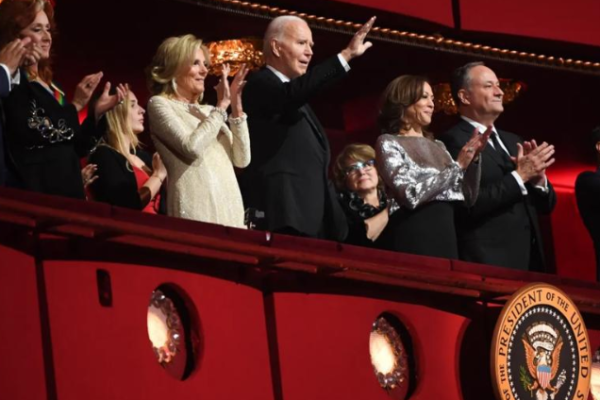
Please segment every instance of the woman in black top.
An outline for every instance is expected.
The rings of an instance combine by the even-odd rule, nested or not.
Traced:
[[[118,206],[135,209],[150,213],[161,213],[159,195],[162,185],[166,178],[167,172],[157,152],[152,156],[140,148],[139,144],[138,135],[143,132],[145,110],[140,106],[134,93],[123,86],[119,86],[117,90],[123,93],[124,101],[106,113],[105,117],[101,120],[98,128],[104,135],[103,139],[89,157],[89,162],[97,166],[98,177],[91,187],[91,191],[95,200]]]
[[[383,186],[383,182],[379,177],[375,163],[375,152],[373,148],[365,144],[350,144],[343,149],[336,159],[334,170],[335,183],[339,193],[339,200],[346,214],[349,226],[349,231],[346,242],[350,244],[372,247],[381,247],[381,235],[387,224],[392,204],[388,204],[387,197]]]

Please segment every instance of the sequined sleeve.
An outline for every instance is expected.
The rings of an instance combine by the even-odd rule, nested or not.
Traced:
[[[392,135],[381,135],[376,143],[378,170],[384,181],[401,207],[412,209],[433,200],[464,200],[461,189],[464,173],[458,164],[451,161],[448,166],[441,170],[425,165],[419,165],[413,161],[399,142],[395,140]]]
[[[239,168],[244,168],[249,165],[251,158],[249,132],[247,122],[247,115],[243,114],[242,116],[237,118],[229,117],[228,122],[233,135],[232,156],[231,156],[233,165]]]
[[[223,116],[217,112],[211,112],[206,119],[198,123],[195,129],[190,131],[173,109],[168,99],[160,96],[153,96],[148,104],[148,110],[152,134],[156,136],[162,141],[169,145],[170,148],[189,160],[194,160],[201,157],[204,150],[211,141],[215,140],[224,122]]]

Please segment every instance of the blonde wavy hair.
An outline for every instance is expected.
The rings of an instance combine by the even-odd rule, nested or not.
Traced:
[[[131,105],[131,97],[128,93],[123,103],[119,104],[105,114],[107,123],[107,129],[104,140],[106,144],[119,152],[132,164],[131,157],[136,154],[136,149],[140,143],[137,135],[133,132],[130,121]],[[129,149],[126,145],[125,138],[129,139]]]
[[[171,37],[164,40],[158,48],[150,64],[146,69],[147,85],[152,95],[164,95],[168,97],[174,96],[177,92],[176,78],[181,72],[183,68],[192,65],[196,51],[201,48],[205,56],[206,61],[210,66],[210,56],[207,48],[202,44],[202,40],[191,34],[181,36]]]

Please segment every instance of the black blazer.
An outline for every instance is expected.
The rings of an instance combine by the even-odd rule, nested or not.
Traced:
[[[274,231],[290,228],[304,235],[341,241],[347,236],[347,225],[333,186],[326,176],[330,160],[330,150],[326,133],[307,103],[318,91],[345,76],[346,72],[336,56],[309,70],[305,75],[284,84],[270,69],[265,68],[250,76],[243,93],[244,108],[247,114],[251,141],[251,163],[240,176],[240,184],[246,207],[253,207],[265,212],[266,222],[262,228]]]
[[[525,184],[529,195],[523,196],[516,180],[511,173],[515,169],[513,164],[507,164],[492,146],[488,145],[482,153],[482,171],[478,198],[474,206],[465,212],[458,211],[457,224],[460,258],[467,261],[482,263],[523,270],[542,270],[544,262],[544,255],[538,219],[538,212],[547,214],[553,210],[556,202],[556,195],[552,186],[548,183],[549,193],[543,193],[529,184]],[[474,127],[462,119],[459,123],[440,137],[454,159],[472,135]],[[517,144],[523,141],[518,135],[498,130],[498,134],[512,156],[517,154]]]
[[[595,172],[589,171],[585,171],[578,175],[575,185],[575,194],[580,215],[593,241],[596,255],[597,275],[597,280],[600,281],[600,169]]]
[[[4,120],[4,114],[3,107],[1,99],[0,102],[0,186],[4,186],[6,183],[7,174],[8,174],[6,162],[5,149],[5,141],[3,131],[5,121]],[[0,99],[8,96],[10,89],[11,81],[10,83],[10,78],[3,67],[0,67]]]
[[[13,89],[4,105],[6,118],[7,142],[18,175],[25,189],[42,193],[84,199],[85,197],[81,175],[80,158],[86,156],[95,143],[94,130],[88,127],[94,124],[94,118],[88,118],[85,128],[80,127],[76,108],[72,104],[60,105],[53,95],[38,83],[28,81],[26,76],[22,74],[20,84]],[[50,125],[54,130],[48,129]]]
[[[111,204],[117,206],[139,210],[143,209],[139,195],[135,175],[124,156],[112,148],[104,145],[100,145],[89,156],[88,161],[98,166],[97,174],[98,178],[90,187],[94,200]],[[150,155],[139,148],[136,153],[139,158],[147,165],[152,165],[152,159]]]

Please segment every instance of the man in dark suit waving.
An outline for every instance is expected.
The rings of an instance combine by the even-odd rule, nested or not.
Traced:
[[[264,54],[267,66],[249,77],[243,95],[243,102],[248,118],[251,142],[251,162],[239,179],[246,207],[251,207],[265,212],[265,223],[258,227],[277,232],[342,241],[347,234],[347,224],[331,183],[326,176],[330,159],[330,150],[326,133],[307,103],[312,96],[345,76],[350,68],[347,62],[362,55],[372,44],[364,41],[376,18],[371,18],[353,37],[348,46],[337,55],[308,70],[313,53],[312,32],[305,21],[295,16],[283,16],[274,19],[267,29],[264,40]]]
[[[553,210],[556,200],[555,193],[544,172],[553,162],[554,147],[545,142],[538,146],[535,141],[525,142],[517,135],[496,129],[494,123],[503,111],[503,94],[495,73],[481,62],[467,64],[454,72],[452,82],[452,93],[462,121],[440,137],[454,158],[469,139],[475,129],[482,133],[490,126],[494,129],[488,145],[482,153],[482,171],[479,195],[475,205],[465,213],[459,213],[457,220],[460,258],[464,260],[500,266],[514,269],[543,271],[544,261],[542,242],[538,221],[538,212],[549,213]]]

